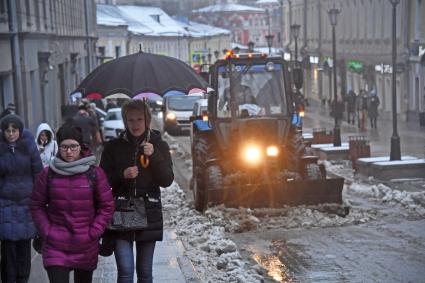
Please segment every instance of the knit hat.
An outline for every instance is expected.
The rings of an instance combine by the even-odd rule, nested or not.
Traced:
[[[14,112],[16,109],[15,110],[15,105],[12,103],[8,103],[7,107],[5,108],[7,109]]]
[[[19,129],[19,134],[21,138],[23,132],[24,126],[23,120],[17,115],[15,114],[9,114],[7,115],[1,119],[1,124],[0,122],[2,132],[6,132],[4,131],[10,126],[8,125],[12,124]]]
[[[67,124],[65,124],[60,128],[56,134],[57,143],[60,145],[62,141],[66,140],[67,139],[71,139],[76,140],[82,147],[83,145],[83,136],[81,128],[77,127]]]

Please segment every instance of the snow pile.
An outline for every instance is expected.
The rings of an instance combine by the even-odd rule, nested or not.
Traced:
[[[202,282],[261,282],[265,279],[258,273],[262,272],[249,263],[244,261],[237,248],[235,243],[226,237],[224,227],[217,225],[207,218],[191,208],[185,199],[185,194],[175,182],[173,185],[163,190],[162,195],[163,208],[166,215],[165,220],[165,226],[176,228],[176,233],[184,244],[186,256],[190,259],[199,275]]]
[[[383,184],[371,185],[373,186],[356,183],[353,183],[350,187],[349,191],[358,195],[373,198],[383,203],[395,204],[399,204],[405,208],[413,211],[417,213],[422,216],[425,216],[425,192],[410,192],[395,190]]]
[[[282,208],[259,208],[255,209],[243,208],[226,208],[223,206],[212,207],[205,212],[210,221],[219,226],[223,226],[226,232],[238,233],[247,231],[258,230],[276,229],[280,228],[289,229],[295,228],[332,227],[348,225],[354,224],[365,223],[378,218],[378,212],[373,209],[350,208],[350,213],[344,217],[344,207],[339,205],[324,204],[315,206],[302,206],[292,207],[286,206]]]

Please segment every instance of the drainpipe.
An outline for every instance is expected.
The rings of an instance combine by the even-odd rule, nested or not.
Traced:
[[[292,0],[287,0],[288,4],[289,13],[288,17],[289,21],[287,22],[289,22],[287,26],[288,26],[289,29],[290,25],[292,25]],[[286,46],[285,51],[290,49],[291,44],[292,44],[293,37],[290,33],[289,40],[289,41]]]
[[[88,58],[87,63],[87,74],[89,74],[92,69],[91,54],[91,43],[89,31],[88,12],[88,5],[87,0],[84,0],[84,7],[85,11],[84,14],[85,24],[86,42],[87,54]]]
[[[303,49],[305,53],[305,51],[307,47],[307,0],[304,0],[303,19],[303,45],[302,49]]]
[[[8,3],[9,30],[12,36],[11,44],[12,46],[12,59],[14,74],[14,103],[16,103],[17,111],[15,111],[19,114],[25,113],[24,108],[24,103],[22,85],[22,75],[20,55],[21,54],[19,38],[17,20],[17,9],[15,0],[9,0]]]
[[[322,32],[321,15],[322,8],[321,4],[321,0],[317,2],[318,19],[319,19],[317,23],[318,25],[318,54],[320,67],[321,69],[323,65],[322,60]],[[319,97],[322,101],[323,103],[323,84],[322,79],[323,71],[319,72],[318,73],[318,82],[319,94],[318,92]]]

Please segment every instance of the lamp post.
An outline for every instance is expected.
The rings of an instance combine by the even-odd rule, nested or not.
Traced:
[[[208,64],[211,65],[212,54],[209,52],[207,56],[208,60]]]
[[[274,35],[270,34],[269,34],[265,36],[267,43],[269,51],[269,54],[271,54],[271,49],[273,41]]]
[[[253,52],[254,51],[254,47],[255,43],[251,41],[249,42],[248,43],[248,50],[249,52]]]
[[[298,24],[292,24],[290,27],[291,33],[294,38],[295,48],[295,60],[294,58],[295,64],[293,65],[298,65],[298,47],[297,42],[301,26]]]
[[[333,105],[334,119],[333,142],[333,146],[341,146],[341,138],[339,124],[337,114],[338,110],[337,83],[336,70],[337,66],[336,55],[336,45],[335,28],[337,24],[337,18],[340,11],[334,7],[330,9],[329,8],[328,13],[332,27],[332,42],[333,64],[333,81],[334,101]]]
[[[396,89],[396,6],[399,4],[400,0],[389,0],[393,7],[392,12],[392,113],[393,127],[393,131],[391,139],[391,143],[390,160],[401,160],[400,140],[397,129],[397,115],[396,110],[397,112]]]
[[[269,56],[271,53],[271,49],[273,42],[274,35],[271,34],[270,21],[270,13],[268,9],[266,9],[267,22],[268,26],[268,34],[265,36],[267,43],[269,51]]]

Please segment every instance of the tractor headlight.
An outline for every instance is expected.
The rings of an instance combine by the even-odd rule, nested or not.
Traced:
[[[243,151],[243,159],[248,163],[254,165],[260,163],[262,159],[261,150],[258,146],[254,145],[248,145]]]
[[[278,148],[275,146],[268,146],[266,150],[266,152],[267,156],[272,157],[274,157],[278,156],[279,152]]]
[[[173,112],[168,112],[166,115],[166,120],[176,120],[176,114]]]

